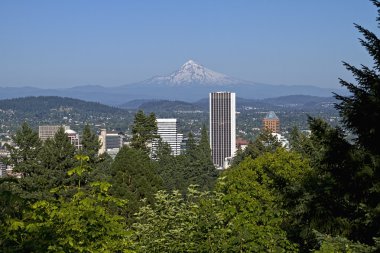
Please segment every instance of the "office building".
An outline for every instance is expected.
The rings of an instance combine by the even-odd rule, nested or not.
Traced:
[[[279,133],[280,131],[280,121],[275,112],[271,111],[264,117],[263,122],[263,128],[271,132],[272,133]]]
[[[9,152],[4,149],[1,148],[1,145],[0,148],[0,177],[5,177],[7,175],[7,171],[8,167],[7,164],[3,163],[2,158],[8,157],[9,156]]]
[[[39,126],[39,138],[43,141],[44,141],[50,138],[53,138],[56,133],[57,133],[61,126],[62,127],[63,127],[65,131],[71,128],[67,127],[69,126],[53,125],[42,125],[44,126]]]
[[[168,118],[170,119],[156,119],[157,125],[157,133],[160,137],[162,141],[168,143],[174,156],[180,155],[181,151],[181,146],[183,139],[183,134],[179,134],[178,131],[178,124],[177,119],[173,118]],[[157,146],[158,142],[154,141],[152,144],[152,153],[155,153]]]
[[[228,167],[228,163],[235,154],[236,146],[236,98],[235,93],[225,92],[217,92],[209,94],[210,126],[210,143],[212,154],[213,163],[217,168],[222,169]]]
[[[64,130],[70,140],[71,144],[72,144],[78,149],[81,147],[80,142],[79,135],[73,130],[71,130],[69,126],[53,125],[42,125],[44,126],[39,126],[39,138],[43,141],[45,141],[50,138],[51,138],[51,140],[62,126]]]
[[[99,154],[102,154],[106,152],[110,155],[114,157],[118,152],[122,146],[123,144],[123,137],[119,133],[113,132],[107,132],[106,129],[101,129],[101,132],[99,136],[99,140],[101,144],[101,146],[99,150]]]
[[[79,134],[73,130],[69,129],[66,129],[65,132],[70,140],[71,144],[72,144],[78,149],[82,148],[81,147],[79,136]]]

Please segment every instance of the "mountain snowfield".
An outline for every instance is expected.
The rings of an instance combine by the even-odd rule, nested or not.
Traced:
[[[211,70],[196,62],[191,59],[184,64],[176,71],[167,76],[162,76],[154,77],[142,82],[152,84],[165,84],[173,86],[177,86],[197,84],[206,85],[231,85],[236,84],[244,82],[221,73]]]
[[[249,99],[261,99],[292,95],[304,95],[324,97],[331,97],[333,92],[341,94],[347,92],[343,90],[329,89],[313,86],[280,85],[262,84],[230,77],[224,74],[211,70],[190,59],[177,70],[166,76],[158,76],[136,83],[110,87],[87,85],[68,88],[45,89],[30,87],[3,87],[0,83],[0,99],[4,99],[31,96],[56,96],[74,98],[90,101],[98,102],[109,105],[117,106],[136,99],[151,99],[180,100],[188,102],[193,102],[208,97],[208,93],[213,92],[224,91],[235,92],[239,97]]]

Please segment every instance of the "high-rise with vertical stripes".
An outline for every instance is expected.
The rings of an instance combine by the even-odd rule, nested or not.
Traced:
[[[209,104],[210,116],[209,120],[210,126],[210,144],[212,152],[212,156],[213,162],[216,167],[220,169],[226,168],[226,164],[227,160],[233,157],[235,153],[236,131],[236,98],[235,93],[225,92],[215,92],[209,94]]]
[[[157,133],[160,137],[162,141],[168,143],[171,149],[172,155],[176,156],[181,154],[181,146],[183,138],[182,134],[178,133],[178,124],[177,119],[173,118],[163,119],[165,118],[158,118],[156,119],[157,125]],[[157,150],[158,141],[153,141],[152,145],[152,149],[153,153]]]

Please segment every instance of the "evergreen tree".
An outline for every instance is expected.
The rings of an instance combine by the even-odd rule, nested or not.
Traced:
[[[17,182],[17,186],[15,189],[22,197],[30,199],[37,199],[41,198],[40,191],[45,188],[48,183],[48,181],[45,175],[45,171],[39,159],[42,149],[42,143],[38,136],[38,133],[32,130],[26,122],[21,125],[21,127],[12,138],[15,146],[12,146],[6,143],[6,147],[10,154],[9,158],[6,162],[13,167],[13,172],[22,176]]]
[[[194,136],[192,132],[191,131],[188,135],[188,139],[186,143],[186,150],[185,154],[188,156],[189,156],[194,159],[196,158],[197,148],[196,142],[195,141]]]
[[[15,147],[8,144],[5,144],[10,154],[9,164],[13,166],[13,171],[21,174],[23,178],[32,176],[39,172],[41,168],[39,165],[38,158],[41,151],[42,146],[42,142],[39,138],[38,133],[32,130],[26,122],[22,124],[20,129],[16,131],[16,134],[11,137]]]
[[[208,138],[207,131],[206,127],[204,125],[201,132],[201,139],[197,145],[191,132],[189,134],[185,156],[183,168],[184,174],[184,180],[186,183],[183,190],[185,190],[190,185],[197,185],[203,190],[210,190],[213,186],[218,174],[216,169],[214,165],[211,158],[211,151]]]
[[[132,245],[130,238],[131,233],[127,229],[125,218],[114,212],[111,207],[116,206],[123,207],[127,201],[113,197],[108,194],[110,183],[100,182],[91,184],[86,192],[78,186],[74,186],[69,189],[66,187],[62,188],[60,192],[64,196],[71,196],[67,197],[57,196],[57,198],[41,200],[37,201],[21,212],[19,217],[15,218],[6,217],[4,224],[1,228],[0,244],[2,252],[128,252]],[[84,168],[76,167],[73,171],[83,171]],[[86,160],[89,158],[84,156],[82,158]]]
[[[250,157],[254,159],[263,154],[267,152],[268,152],[272,153],[276,151],[276,149],[281,147],[281,143],[278,141],[276,137],[271,134],[272,133],[267,130],[263,130],[259,135],[254,141],[254,142],[249,143],[245,150],[243,151],[239,151],[233,160],[233,165],[237,165],[246,158]]]
[[[112,187],[110,190],[113,195],[128,200],[128,204],[127,215],[130,217],[138,208],[141,204],[140,200],[147,199],[147,203],[153,203],[154,193],[161,188],[162,184],[161,178],[158,176],[153,162],[145,151],[124,146],[120,150],[111,166],[111,179]]]
[[[347,97],[335,94],[335,97],[341,102],[335,106],[339,111],[344,123],[353,133],[357,135],[357,142],[367,150],[376,155],[380,155],[380,112],[380,64],[380,39],[373,33],[359,25],[355,24],[355,26],[365,39],[360,39],[362,46],[365,47],[369,54],[373,59],[374,65],[372,69],[362,65],[360,69],[345,62],[342,64],[354,75],[357,85],[340,79],[340,83],[350,91],[351,95]],[[373,4],[378,8],[378,17],[376,18],[380,27],[380,1],[372,0]]]
[[[355,26],[364,38],[360,39],[361,44],[367,51],[372,58],[374,64],[372,68],[362,65],[360,69],[345,62],[343,64],[353,75],[357,83],[356,84],[345,81],[341,79],[340,83],[350,91],[351,96],[342,96],[335,93],[335,97],[341,102],[335,106],[339,111],[345,126],[357,136],[356,143],[361,152],[363,165],[358,168],[355,172],[365,178],[365,185],[360,185],[362,186],[359,193],[362,197],[360,205],[365,214],[362,218],[362,225],[358,227],[366,225],[366,229],[363,228],[356,232],[356,236],[363,241],[370,242],[374,236],[380,237],[380,152],[380,68],[380,39],[372,32],[355,23]],[[380,27],[380,2],[376,0],[371,1],[377,7],[378,15],[377,17],[378,27]]]
[[[41,157],[42,163],[46,171],[46,176],[50,183],[50,188],[58,187],[65,183],[68,183],[67,178],[67,172],[72,168],[73,168],[76,162],[75,157],[76,150],[74,146],[71,142],[69,138],[61,126],[55,135],[53,139],[49,139],[44,142],[43,149],[41,153]],[[70,181],[75,178],[71,176]]]
[[[148,153],[150,151],[147,145],[153,141],[153,139],[158,138],[157,133],[157,127],[156,118],[153,112],[149,115],[145,115],[143,111],[139,110],[135,115],[134,122],[132,128],[132,134],[131,147],[142,150]]]
[[[100,146],[99,138],[98,138],[97,134],[92,132],[90,127],[87,123],[83,129],[82,140],[82,146],[81,153],[89,157],[89,162],[90,166],[94,166],[98,159],[98,153]]]

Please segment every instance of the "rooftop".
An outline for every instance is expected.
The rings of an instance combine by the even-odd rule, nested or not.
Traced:
[[[270,111],[265,117],[265,119],[279,119],[275,113],[274,111]]]

